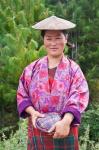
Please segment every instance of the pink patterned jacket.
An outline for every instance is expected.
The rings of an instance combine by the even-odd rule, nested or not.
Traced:
[[[73,124],[80,124],[81,116],[82,113],[86,108],[88,104],[89,96],[89,92],[87,83],[85,78],[78,64],[75,63],[75,62],[63,55],[63,56],[56,70],[52,87],[51,92],[49,88],[48,69],[48,60],[47,56],[44,57],[34,62],[33,62],[25,68],[20,78],[17,93],[17,104],[20,117],[24,118],[28,116],[26,112],[25,111],[26,107],[31,106],[36,110],[42,113],[53,112],[57,112],[63,115],[68,112],[72,113],[74,116]]]

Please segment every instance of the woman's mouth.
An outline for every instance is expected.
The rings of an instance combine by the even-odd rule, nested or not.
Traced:
[[[49,48],[54,51],[58,50],[58,48]]]

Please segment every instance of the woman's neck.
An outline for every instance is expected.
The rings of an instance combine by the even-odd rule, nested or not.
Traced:
[[[60,62],[61,59],[63,55],[62,55],[58,57],[54,57],[48,56],[48,67],[51,68],[57,67]]]

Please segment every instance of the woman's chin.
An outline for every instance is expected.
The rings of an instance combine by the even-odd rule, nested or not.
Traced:
[[[50,56],[53,57],[59,57],[63,55],[61,54],[56,53],[47,54]]]

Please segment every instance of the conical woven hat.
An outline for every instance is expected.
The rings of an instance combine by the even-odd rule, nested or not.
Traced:
[[[43,20],[32,26],[32,28],[42,30],[65,30],[73,28],[76,26],[75,24],[71,22],[61,18],[54,16],[50,16],[52,17],[49,17]]]

